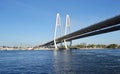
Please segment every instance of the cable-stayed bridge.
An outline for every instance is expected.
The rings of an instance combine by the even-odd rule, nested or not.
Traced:
[[[67,34],[66,35],[67,28],[68,28],[70,32],[70,19],[68,14],[66,17],[66,23],[65,32],[64,36],[60,35],[60,37],[56,38],[56,34],[57,28],[59,28],[61,33],[62,29],[61,31],[60,15],[58,13],[56,19],[55,31],[54,35],[54,39],[41,45],[38,46],[49,46],[54,45],[55,49],[58,49],[57,44],[60,43],[64,42],[65,45],[64,45],[66,49],[68,48],[66,44],[66,41],[72,41],[73,40],[87,37],[97,35],[106,33],[120,30],[120,15],[118,15],[114,17],[110,18],[95,24],[91,25],[87,27],[71,33]]]

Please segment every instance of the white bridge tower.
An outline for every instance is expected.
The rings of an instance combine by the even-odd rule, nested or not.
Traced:
[[[70,19],[69,15],[66,15],[66,19],[65,32],[65,36],[68,32],[69,34],[71,30],[70,27]],[[68,49],[68,47],[66,41],[67,40],[64,40],[64,44],[66,49]],[[70,43],[70,47],[72,43],[72,42],[71,40]]]
[[[54,37],[54,43],[55,49],[58,49],[56,38],[57,34],[57,29],[59,29],[60,33],[60,38],[62,35],[62,31],[61,24],[60,17],[59,13],[57,13],[56,20],[55,28]],[[67,35],[65,34],[70,33],[70,19],[69,15],[66,15],[66,22],[65,27],[65,31],[64,35]],[[68,49],[67,42],[66,44],[66,39],[64,39],[64,44],[66,49]],[[70,43],[70,47],[72,43],[72,42],[71,40]],[[62,43],[62,42],[61,41],[61,43]]]
[[[62,30],[61,25],[60,16],[58,12],[57,14],[55,27],[54,38],[54,43],[55,49],[58,49],[57,44],[56,38],[57,34],[57,27],[60,31],[60,38],[62,35]]]

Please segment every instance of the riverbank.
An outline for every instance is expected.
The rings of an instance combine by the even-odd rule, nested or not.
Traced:
[[[61,49],[48,48],[44,48],[34,49],[14,49],[10,48],[12,49],[0,49],[1,50],[5,51],[3,50],[7,51],[16,50],[29,50],[27,51],[36,50],[74,50],[72,49],[77,50],[97,50],[108,49],[108,50],[113,48],[75,48],[65,49],[61,48],[63,49],[59,48]],[[120,48],[116,48],[116,49],[120,49]]]

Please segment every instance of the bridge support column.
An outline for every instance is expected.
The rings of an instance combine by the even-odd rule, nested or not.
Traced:
[[[54,40],[54,43],[55,49],[58,49],[56,42],[56,40]]]
[[[68,49],[66,42],[66,40],[64,40],[65,49]]]
[[[56,38],[57,28],[59,28],[60,32],[60,36],[62,36],[62,31],[61,27],[60,16],[58,12],[57,14],[55,27],[54,38],[54,43],[55,49],[58,49]]]
[[[67,30],[70,34],[70,19],[69,15],[66,15],[66,19],[65,32],[65,36],[67,34]],[[66,49],[68,49],[68,47],[66,41],[67,40],[64,40],[64,44]],[[70,41],[70,47],[72,43],[71,42],[73,41]]]
[[[72,41],[70,41],[70,46],[72,46]]]

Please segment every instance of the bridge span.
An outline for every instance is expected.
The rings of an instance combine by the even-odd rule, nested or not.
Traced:
[[[110,18],[95,24],[89,26],[85,28],[79,30],[66,35],[60,37],[56,39],[56,44],[63,42],[65,41],[63,40],[68,41],[69,41],[73,40],[87,37],[97,35],[106,33],[120,30],[120,15],[117,15],[117,16]],[[41,45],[38,46],[47,46],[54,45],[54,40],[52,40],[50,41],[45,43]]]

